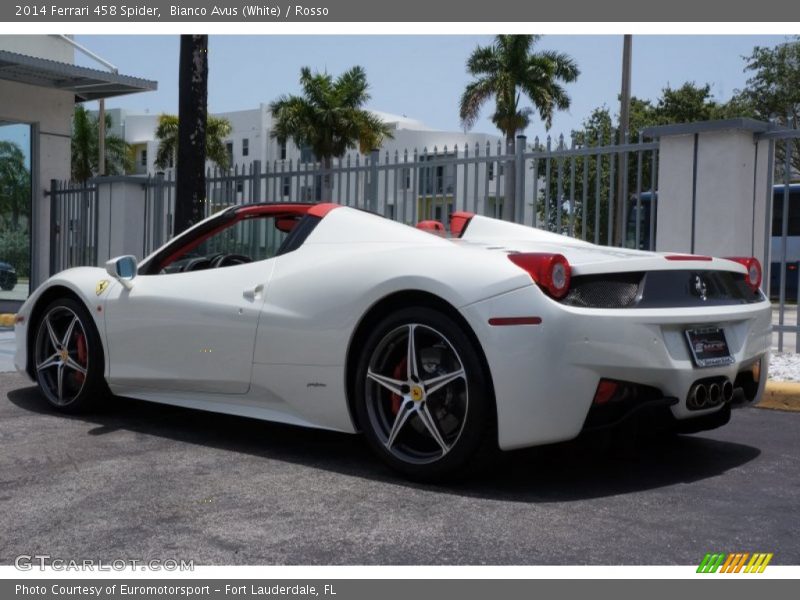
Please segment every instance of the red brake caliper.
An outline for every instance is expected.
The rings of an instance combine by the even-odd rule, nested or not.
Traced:
[[[88,355],[85,337],[83,333],[78,333],[76,337],[77,355],[78,361],[81,366],[86,367],[88,360]],[[83,383],[85,376],[81,373],[76,371],[75,376],[78,383]]]
[[[393,378],[397,380],[404,380],[407,367],[407,359],[404,357],[395,368],[393,372]],[[391,409],[394,415],[398,414],[402,399],[398,394],[392,394],[391,401]]]

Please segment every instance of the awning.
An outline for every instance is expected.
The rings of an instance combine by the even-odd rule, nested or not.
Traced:
[[[74,92],[76,102],[81,102],[140,92],[157,90],[157,82],[115,73],[77,66],[71,64],[0,50],[0,80],[5,80],[42,87]]]

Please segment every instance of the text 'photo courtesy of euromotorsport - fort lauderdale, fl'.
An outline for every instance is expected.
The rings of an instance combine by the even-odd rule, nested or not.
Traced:
[[[30,596],[37,597],[47,596],[76,598],[91,597],[102,598],[112,596],[154,596],[183,597],[187,598],[207,596],[212,592],[212,585],[172,584],[137,584],[115,583],[92,585],[75,585],[67,583],[30,584],[15,584],[14,595],[20,597]],[[309,584],[282,585],[278,584],[255,584],[239,585],[225,584],[214,587],[215,591],[220,592],[227,596],[248,596],[252,597],[267,596],[289,597],[316,596],[336,596],[334,584],[325,584],[321,589]]]

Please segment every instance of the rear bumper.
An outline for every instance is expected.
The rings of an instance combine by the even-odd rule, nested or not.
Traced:
[[[662,396],[679,399],[669,410],[675,420],[693,419],[721,410],[720,406],[698,411],[687,409],[686,401],[690,386],[700,378],[726,377],[734,381],[738,372],[761,360],[761,375],[757,392],[745,404],[757,403],[763,393],[766,378],[771,325],[771,310],[768,302],[738,306],[668,309],[588,309],[565,306],[545,297],[535,286],[529,286],[462,308],[462,313],[479,338],[492,374],[498,413],[498,443],[503,450],[576,438],[583,427],[600,379],[608,378],[657,388]],[[683,330],[699,326],[716,326],[724,328],[734,363],[728,366],[699,369],[694,366]],[[542,320],[538,325],[489,326],[490,317],[536,316]]]

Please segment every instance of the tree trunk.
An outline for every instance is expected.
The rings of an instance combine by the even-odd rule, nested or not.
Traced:
[[[205,214],[205,179],[208,61],[208,35],[181,35],[179,81],[179,115],[176,175],[176,199],[174,229],[176,235],[204,218]]]
[[[322,177],[321,202],[332,202],[333,182],[331,168],[332,170],[332,157],[325,157],[323,160],[323,167],[324,171]]]
[[[505,162],[504,173],[504,197],[503,208],[501,218],[511,221],[515,221],[516,172],[515,157],[515,132],[506,135],[506,154],[512,158]]]

